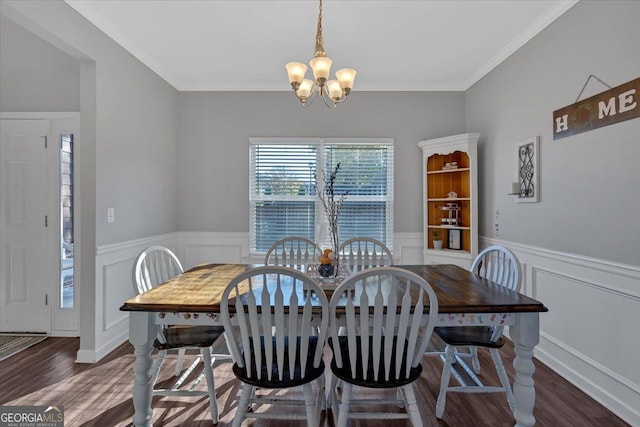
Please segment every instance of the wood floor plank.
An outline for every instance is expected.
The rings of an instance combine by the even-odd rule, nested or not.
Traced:
[[[64,405],[66,427],[81,426],[93,427],[130,426],[133,413],[131,397],[134,359],[132,346],[126,342],[97,364],[79,364],[74,362],[79,345],[78,338],[50,338],[0,363],[0,406],[27,405]],[[442,363],[437,356],[424,357],[422,377],[415,383],[416,395],[421,405],[421,413],[425,427],[492,427],[513,426],[514,420],[503,394],[449,394],[443,420],[437,421],[434,414]],[[535,361],[536,403],[534,414],[538,426],[561,427],[627,427],[627,424],[541,363]],[[212,425],[206,398],[154,397],[153,402],[154,413],[153,426],[182,426],[203,427]],[[225,362],[216,365],[214,372],[216,379],[218,404],[221,418],[220,426],[230,425],[236,408],[236,397],[241,389],[231,370],[231,363]],[[482,378],[487,384],[499,384],[492,366],[489,353],[481,350]],[[408,421],[368,420],[351,422],[350,427],[388,427],[409,425]],[[251,426],[260,427],[300,426],[300,422],[256,420]],[[163,367],[160,379],[168,384],[172,379],[175,357],[170,356]],[[514,373],[513,365],[507,361],[513,359],[513,347],[509,342],[503,350],[507,374],[512,380]],[[324,417],[324,426],[334,427],[330,417]],[[204,379],[198,388],[207,389]]]

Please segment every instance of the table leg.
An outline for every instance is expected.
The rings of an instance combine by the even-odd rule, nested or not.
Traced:
[[[133,368],[134,374],[133,398],[134,410],[133,425],[151,427],[152,411],[151,405],[153,389],[151,367],[152,369],[152,359],[151,355],[153,347],[153,341],[157,333],[157,328],[153,320],[153,314],[145,312],[130,312],[129,316],[130,322],[129,340],[134,347],[134,353],[136,357]]]
[[[516,408],[514,413],[514,417],[516,421],[516,427],[530,427],[535,425],[535,419],[533,415],[533,410],[535,402],[535,390],[534,386],[533,375],[535,368],[532,358],[534,348],[539,342],[539,313],[520,313],[515,315],[516,319],[515,325],[509,326],[510,337],[513,341],[515,350],[515,358],[513,363],[516,373],[513,386],[513,391],[516,403]]]

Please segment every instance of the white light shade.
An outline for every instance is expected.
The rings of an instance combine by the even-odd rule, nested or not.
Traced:
[[[353,69],[346,68],[338,70],[335,74],[338,80],[341,88],[345,88],[352,89],[357,72]]]
[[[296,92],[297,96],[301,98],[308,98],[310,95],[313,84],[313,82],[309,79],[304,79],[300,84],[299,88]]]
[[[307,68],[305,64],[297,62],[291,62],[285,65],[287,71],[290,84],[291,83],[300,83],[304,78]]]
[[[339,100],[342,96],[342,90],[340,86],[340,83],[336,80],[330,80],[327,82],[327,86],[329,93],[329,97],[334,100]]]
[[[329,57],[315,57],[310,61],[310,65],[313,71],[314,77],[316,81],[321,78],[326,79],[329,77],[332,61]]]

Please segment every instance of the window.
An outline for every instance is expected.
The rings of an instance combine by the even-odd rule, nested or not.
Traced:
[[[329,175],[339,161],[341,166],[336,183],[336,194],[348,193],[339,219],[340,241],[355,237],[374,237],[392,248],[393,241],[393,140],[377,138],[364,139],[270,138],[251,138],[250,143],[250,244],[252,253],[264,253],[277,239],[293,235],[306,237],[328,247],[329,237],[326,232],[326,220],[320,200],[316,195],[316,173],[319,178],[317,184],[322,185],[322,170]]]
[[[73,244],[74,240],[73,195],[74,167],[73,161],[74,139],[74,134],[60,134],[60,185],[59,189],[61,216],[60,236],[61,254],[60,264],[61,268],[60,291],[60,308],[67,309],[74,309],[74,267]]]

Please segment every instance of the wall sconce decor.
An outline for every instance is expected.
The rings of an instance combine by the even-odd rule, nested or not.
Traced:
[[[537,136],[516,144],[515,150],[516,160],[515,181],[511,184],[510,195],[516,195],[516,202],[539,202],[539,171],[538,150],[539,138]]]

